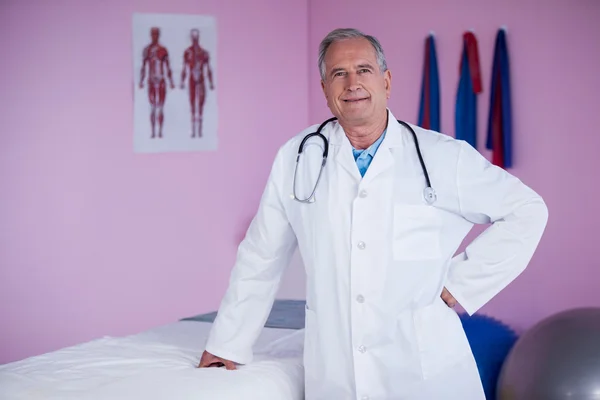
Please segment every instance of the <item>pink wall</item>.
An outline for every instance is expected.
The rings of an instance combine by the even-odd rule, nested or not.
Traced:
[[[485,89],[479,100],[479,141],[483,144],[489,101],[489,83],[496,29],[507,24],[513,83],[515,166],[511,171],[539,192],[547,201],[550,217],[546,234],[528,270],[512,285],[482,310],[507,322],[520,331],[544,317],[563,309],[580,306],[600,306],[600,265],[597,254],[598,242],[597,228],[600,223],[597,203],[600,193],[597,174],[600,169],[600,48],[597,41],[600,36],[600,3],[594,0],[564,1],[493,1],[463,0],[449,2],[432,0],[410,1],[374,0],[368,5],[363,1],[320,0],[311,2],[309,9],[310,87],[310,119],[313,124],[330,115],[320,89],[315,50],[324,35],[337,27],[355,27],[377,36],[384,46],[392,74],[392,97],[390,107],[398,118],[416,122],[425,36],[433,29],[436,34],[442,97],[442,131],[454,136],[453,119],[462,33],[473,28],[478,39]]]
[[[0,364],[105,335],[126,334],[216,308],[234,262],[237,244],[256,208],[276,150],[282,142],[308,124],[307,43],[307,1],[245,0],[194,0],[15,1],[0,4],[0,36],[3,40],[0,109],[0,308]],[[131,21],[133,12],[197,13],[217,16],[219,61],[219,150],[213,153],[133,155]]]
[[[442,130],[453,135],[453,108],[462,30],[473,28],[479,40],[486,89],[480,100],[480,135],[484,131],[495,28],[506,23],[512,60],[515,125],[515,173],[541,193],[548,202],[551,215],[546,235],[528,271],[484,310],[522,330],[544,316],[564,308],[600,304],[597,295],[600,273],[593,249],[599,217],[593,203],[600,195],[597,183],[600,113],[600,51],[596,43],[600,7],[595,0],[507,2],[453,1],[376,1],[377,7],[353,0],[242,1],[142,0],[87,2],[85,6],[76,0],[11,2],[0,5],[0,36],[4,39],[1,75],[0,192],[0,364],[101,336],[126,334],[216,308],[226,286],[238,242],[254,212],[277,147],[291,134],[329,115],[319,87],[316,59],[317,42],[333,27],[354,26],[379,36],[386,48],[394,86],[391,106],[397,116],[415,122],[424,38],[429,30],[436,30],[442,87]],[[212,153],[133,155],[132,146],[130,18],[133,12],[209,13],[217,17],[219,48],[219,151]],[[288,293],[302,293],[291,284],[301,267],[296,261],[284,285]]]

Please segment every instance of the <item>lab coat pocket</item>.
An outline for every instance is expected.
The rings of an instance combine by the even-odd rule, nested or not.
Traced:
[[[431,206],[422,205],[394,204],[393,237],[393,255],[395,260],[406,261],[429,260],[438,259],[442,257],[441,244],[441,237],[442,219],[437,209]]]
[[[454,365],[464,360],[466,356],[470,355],[470,347],[459,317],[455,311],[447,306],[442,299],[438,298],[434,303],[416,311],[414,315],[414,321],[421,361],[423,376],[426,380],[446,371]]]

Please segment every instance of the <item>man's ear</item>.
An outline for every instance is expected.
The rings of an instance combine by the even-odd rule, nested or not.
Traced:
[[[390,98],[391,90],[391,81],[392,77],[391,75],[391,71],[388,69],[384,74],[384,83],[386,91],[386,95],[388,99]]]

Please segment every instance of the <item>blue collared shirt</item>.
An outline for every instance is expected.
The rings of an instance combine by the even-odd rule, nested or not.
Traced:
[[[358,150],[354,148],[352,149],[355,160],[360,173],[363,177],[367,170],[381,143],[385,137],[386,131],[384,131],[377,141],[372,144],[368,149]]]

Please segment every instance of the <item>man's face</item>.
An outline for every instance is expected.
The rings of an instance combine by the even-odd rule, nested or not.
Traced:
[[[389,70],[382,74],[377,63],[375,50],[367,39],[358,38],[339,41],[330,46],[325,57],[325,79],[321,84],[330,110],[340,121],[359,126],[369,122],[385,111],[391,88],[391,74]]]

